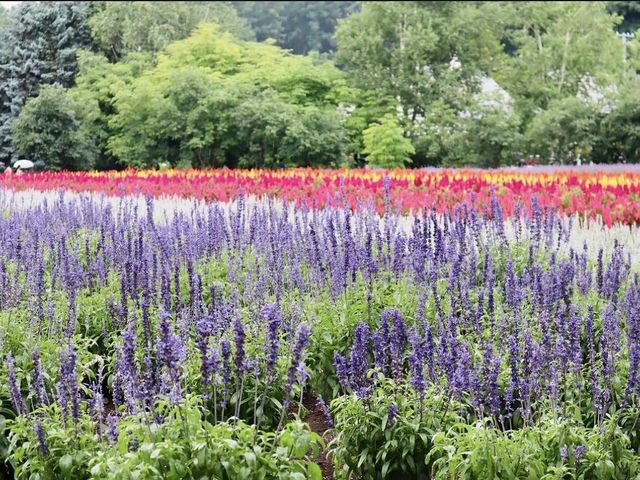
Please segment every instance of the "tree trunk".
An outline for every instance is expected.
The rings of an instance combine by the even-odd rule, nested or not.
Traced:
[[[564,85],[565,80],[566,76],[566,67],[568,52],[570,44],[571,38],[571,33],[569,30],[565,35],[565,42],[561,67],[560,74],[560,78],[558,86],[558,94],[560,94]]]

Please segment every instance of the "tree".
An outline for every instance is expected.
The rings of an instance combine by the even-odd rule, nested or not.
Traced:
[[[110,63],[105,56],[87,51],[79,51],[78,56],[79,72],[76,78],[76,86],[69,90],[69,95],[80,107],[79,118],[90,136],[96,142],[97,154],[95,167],[101,170],[118,168],[121,166],[115,156],[108,150],[107,145],[109,139],[115,132],[109,123],[116,113],[115,98],[117,93],[129,89],[134,80],[153,65],[150,53],[129,53],[120,61],[116,63]]]
[[[303,106],[286,103],[273,91],[268,90],[254,95],[246,96],[238,106],[229,112],[230,122],[234,127],[226,157],[238,166],[249,167],[274,167],[282,163],[292,166],[327,166],[339,164],[342,160],[345,141],[345,133],[335,112],[320,109],[314,106]]]
[[[593,156],[597,162],[618,162],[621,158],[627,161],[638,162],[640,158],[640,80],[636,77],[622,87],[618,100],[611,112],[602,120],[594,147]]]
[[[410,155],[416,152],[410,141],[404,137],[403,132],[396,118],[392,114],[387,114],[379,121],[371,124],[363,133],[364,148],[363,152],[367,157],[369,165],[385,168],[394,168],[403,167],[406,163],[410,162]]]
[[[584,159],[589,159],[596,138],[598,126],[598,114],[593,105],[575,97],[566,97],[562,99],[553,100],[545,111],[531,120],[526,132],[526,138],[530,146],[530,151],[540,154],[544,163],[563,163],[579,154]]]
[[[108,142],[109,151],[126,165],[138,168],[151,168],[162,161],[175,165],[180,162],[193,161],[201,147],[191,148],[191,137],[195,132],[186,125],[192,125],[191,116],[196,115],[204,122],[209,123],[210,119],[202,118],[199,102],[213,94],[215,90],[215,82],[201,70],[184,68],[171,73],[169,77],[160,82],[157,76],[149,75],[141,77],[130,86],[116,93],[116,105],[117,112],[110,120],[109,125],[113,133]]]
[[[353,85],[366,92],[370,101],[360,104],[355,108],[392,110],[401,109],[401,125],[416,147],[422,141],[420,132],[424,131],[422,125],[434,109],[450,112],[455,116],[466,110],[478,88],[479,75],[500,63],[504,55],[500,41],[501,32],[495,29],[494,20],[474,2],[364,2],[361,10],[341,22],[337,30],[338,48],[336,60],[346,71]],[[419,153],[414,164],[423,165],[428,159]]]
[[[261,89],[273,88],[288,101],[292,103],[324,105],[335,105],[337,97],[345,84],[344,76],[329,62],[316,63],[312,58],[292,54],[271,44],[243,41],[221,31],[216,24],[200,24],[189,38],[170,44],[158,57],[157,67],[148,74],[160,83],[169,78],[172,72],[185,68],[189,69],[198,68],[211,77]]]
[[[222,31],[231,33],[239,38],[250,39],[253,35],[246,22],[239,18],[234,8],[227,2],[154,2],[150,1],[130,2],[120,1],[116,2],[98,2],[98,11],[90,18],[89,23],[93,37],[99,47],[111,61],[117,61],[130,52],[143,52],[158,53],[171,43],[189,36],[197,25],[202,22],[210,22],[217,23]]]
[[[0,52],[0,159],[6,161],[10,159],[12,152],[10,132],[13,123],[27,98],[37,95],[41,84],[68,87],[72,85],[77,71],[76,53],[80,49],[91,45],[90,33],[86,24],[90,11],[88,2],[22,2],[13,8],[10,14],[10,25],[4,30],[2,43],[7,46],[4,52]]]
[[[385,98],[396,98],[404,111],[424,112],[429,103],[435,99],[453,102],[460,96],[461,81],[465,80],[473,84],[474,76],[491,67],[502,53],[498,36],[493,34],[488,21],[476,7],[462,2],[365,2],[361,11],[352,15],[341,23],[337,31],[338,44],[337,61],[347,69],[356,85],[364,89],[375,90]],[[472,15],[476,15],[475,22],[469,22]]]
[[[457,165],[468,163],[481,167],[488,167],[495,168],[515,164],[523,146],[523,136],[520,132],[520,117],[514,113],[506,113],[497,109],[485,109],[479,118],[468,117],[467,122],[467,128],[463,130],[465,134],[465,144],[468,148],[467,158],[458,159]]]
[[[9,24],[7,11],[1,4],[0,6],[0,30],[4,29]]]
[[[610,13],[616,14],[621,16],[623,20],[616,28],[618,32],[635,32],[640,26],[640,2],[636,0],[628,1],[611,1],[607,2],[607,11]]]
[[[357,3],[350,1],[234,1],[233,4],[241,17],[246,19],[251,25],[258,41],[273,39],[278,46],[292,51],[297,54],[308,54],[311,50],[323,53],[335,51],[336,46],[333,36],[339,19],[345,18],[350,13],[357,9]]]
[[[17,153],[34,161],[43,161],[49,169],[82,169],[91,168],[96,153],[94,143],[83,128],[79,119],[79,111],[81,107],[69,97],[63,88],[54,86],[43,86],[37,97],[28,99],[18,118],[12,125],[11,131],[15,148]]]
[[[463,119],[458,111],[443,101],[435,101],[430,105],[429,110],[412,129],[412,141],[416,151],[414,158],[417,158],[421,165],[427,165],[434,166],[445,165],[449,166],[464,165],[468,157],[461,133],[463,126]]]
[[[332,110],[321,109],[314,106],[298,106],[295,113],[298,121],[290,122],[287,126],[286,134],[281,143],[278,150],[278,157],[290,165],[307,167],[320,166],[337,166],[342,164],[344,160],[346,141],[346,132],[336,112]]]
[[[546,109],[554,101],[577,95],[583,82],[588,79],[597,87],[619,83],[623,71],[622,54],[622,44],[613,30],[620,18],[607,13],[605,2],[513,2],[504,15],[511,16],[511,25],[506,35],[515,48],[515,53],[507,58],[495,72],[494,77],[515,99],[517,107],[526,122],[541,111]]]
[[[137,167],[151,167],[163,162],[196,166],[274,166],[283,161],[305,164],[326,164],[341,160],[345,142],[344,128],[336,112],[337,99],[345,81],[338,70],[329,63],[317,65],[309,58],[293,55],[273,45],[238,40],[211,24],[203,24],[188,38],[171,44],[158,56],[156,65],[116,91],[112,104],[116,111],[107,122],[111,135],[107,142],[107,149],[124,164]]]

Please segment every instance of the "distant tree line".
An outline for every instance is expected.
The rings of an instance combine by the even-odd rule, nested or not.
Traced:
[[[165,166],[232,167],[326,166],[370,164],[376,166],[498,166],[514,164],[534,154],[547,163],[637,161],[640,154],[640,44],[638,38],[621,38],[620,32],[634,33],[640,24],[640,2],[327,2],[22,2],[6,12],[0,8],[0,160],[7,162],[20,158],[42,161],[52,169],[152,168]]]

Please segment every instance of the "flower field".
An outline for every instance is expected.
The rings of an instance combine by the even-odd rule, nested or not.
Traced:
[[[3,176],[0,192],[0,405],[2,478],[33,479],[468,479],[640,479],[640,233],[638,229],[640,173],[632,171],[349,171],[285,170],[281,171],[184,171],[94,174],[56,173]]]
[[[568,169],[552,168],[482,170],[478,169],[364,170],[285,169],[281,170],[194,170],[95,172],[32,173],[19,176],[2,176],[0,185],[15,190],[33,189],[46,190],[64,188],[71,191],[86,191],[103,192],[109,195],[136,194],[156,196],[165,195],[227,202],[233,199],[241,192],[258,196],[268,195],[309,207],[344,206],[345,202],[353,208],[373,202],[379,213],[383,210],[385,193],[384,178],[388,176],[391,204],[405,212],[429,208],[439,212],[452,211],[459,205],[472,205],[481,210],[489,205],[492,195],[497,198],[505,215],[512,215],[520,207],[529,208],[534,195],[541,208],[551,207],[561,213],[571,215],[576,213],[588,218],[600,216],[607,225],[618,222],[632,224],[640,222],[640,169],[633,167],[614,168],[601,166],[592,168]]]

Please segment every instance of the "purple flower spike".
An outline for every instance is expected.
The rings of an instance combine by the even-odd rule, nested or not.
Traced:
[[[15,361],[12,355],[8,355],[6,360],[8,372],[8,378],[11,400],[15,410],[18,415],[22,415],[27,413],[26,408],[20,389],[15,369]]]
[[[49,454],[49,450],[47,444],[45,433],[43,429],[42,424],[39,418],[34,425],[34,430],[38,443],[38,450],[42,456],[46,456]]]

